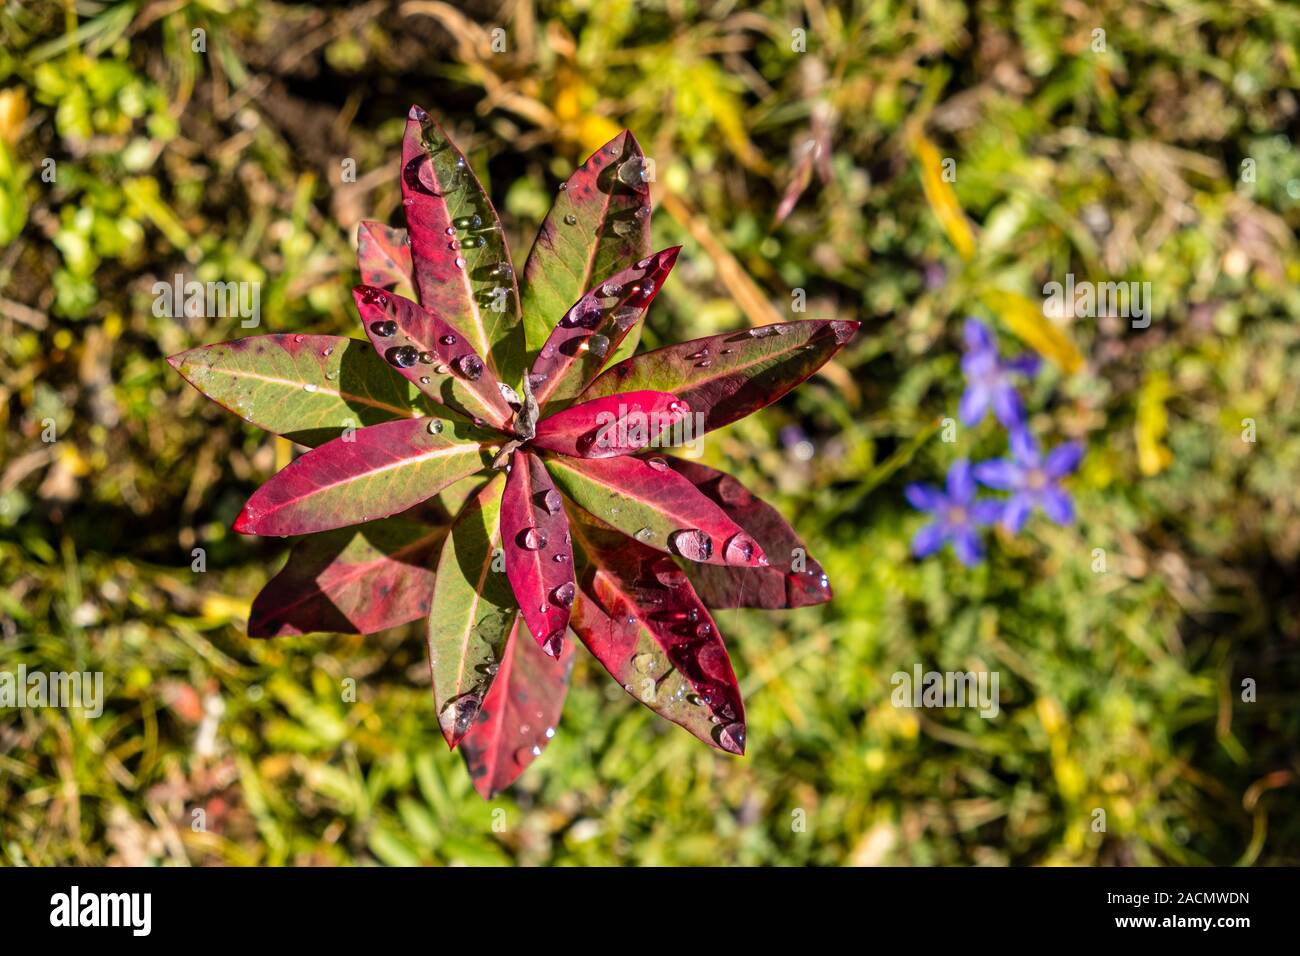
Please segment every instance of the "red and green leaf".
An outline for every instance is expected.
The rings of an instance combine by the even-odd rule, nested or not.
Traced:
[[[492,437],[452,419],[441,423],[435,419],[411,419],[374,425],[324,444],[290,463],[249,498],[233,527],[238,533],[283,536],[319,532],[391,516],[435,495],[444,487],[485,468],[490,460],[482,445]]]
[[[284,568],[263,589],[254,600],[248,623],[249,637],[269,637],[324,632],[369,634],[426,617],[434,582],[433,562],[448,529],[396,517],[305,538],[294,545]]]
[[[607,360],[638,325],[675,263],[680,247],[673,247],[641,260],[634,266],[624,269],[589,290],[571,306],[551,331],[533,363],[528,382],[539,405],[567,403],[597,377]]]
[[[634,356],[604,371],[582,395],[585,400],[631,390],[651,389],[674,393],[703,416],[706,432],[738,420],[774,402],[809,377],[847,343],[860,325],[855,321],[821,320],[783,323],[688,341]]]
[[[732,476],[700,464],[669,456],[667,463],[674,471],[687,479],[757,541],[770,561],[766,568],[743,568],[708,565],[689,566],[687,571],[701,599],[712,608],[749,607],[771,609],[796,608],[827,602],[833,597],[830,584],[820,564],[809,555],[803,541],[776,509],[759,498]]]
[[[547,466],[557,485],[573,503],[644,545],[681,556],[691,561],[749,567],[763,567],[767,560],[758,544],[714,503],[698,491],[689,481],[670,469],[663,460],[626,457],[591,459],[558,457],[547,459]]]
[[[507,242],[496,211],[461,151],[450,141],[442,127],[418,106],[412,106],[407,123],[402,152],[402,189],[413,259],[414,278],[421,305],[456,328],[507,384],[522,374],[524,342],[519,309],[519,295]]]
[[[568,689],[574,651],[572,643],[566,643],[557,660],[548,656],[516,624],[510,635],[497,675],[471,729],[460,741],[460,749],[475,788],[485,798],[490,798],[511,784],[541,753],[555,733]]]
[[[528,629],[539,646],[551,657],[559,656],[575,592],[571,538],[562,500],[541,460],[528,451],[514,451],[501,505],[501,522],[506,573]]]
[[[408,419],[431,414],[436,408],[419,391],[396,375],[365,341],[335,336],[278,334],[251,337],[197,348],[169,357],[168,362],[193,386],[211,400],[258,427],[312,447],[338,437],[345,431],[396,419]]]
[[[689,417],[690,409],[673,395],[661,392],[643,391],[618,394],[572,406],[539,422],[532,443],[538,447],[573,457],[588,458],[607,458],[632,453],[654,445],[663,444],[665,435],[670,439],[673,428]]]
[[[461,333],[439,317],[411,300],[372,286],[359,286],[352,290],[363,324],[375,349],[394,370],[413,383],[433,400],[472,419],[480,419],[502,429],[514,414],[503,397],[500,384],[495,375]]]
[[[645,156],[634,136],[626,129],[589,157],[561,187],[531,249],[524,270],[523,311],[528,353],[532,357],[542,348],[556,323],[599,277],[613,275],[628,263],[644,259],[650,251],[650,192],[640,173],[645,169]],[[638,329],[628,337],[634,344]]]
[[[357,257],[362,283],[395,291],[403,295],[414,295],[414,286],[412,256],[406,231],[372,221],[364,221],[359,226],[357,240]]]
[[[426,631],[435,703],[443,736],[452,749],[470,731],[503,661],[508,637],[517,619],[517,608],[506,576],[497,558],[502,545],[501,510],[504,475],[497,475],[465,507],[452,526],[438,562]]]
[[[579,518],[573,524],[587,563],[570,625],[594,656],[630,694],[651,709],[714,746],[734,754],[744,754],[745,720],[742,699],[725,645],[706,607],[692,588],[684,572],[670,557]]]

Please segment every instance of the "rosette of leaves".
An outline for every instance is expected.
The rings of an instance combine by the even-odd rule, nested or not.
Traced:
[[[826,575],[782,517],[728,474],[656,451],[675,428],[718,429],[783,396],[833,356],[858,329],[852,321],[802,321],[742,330],[633,355],[644,314],[674,265],[679,248],[650,252],[650,198],[641,146],[626,130],[586,160],[561,187],[527,259],[520,288],[496,211],[462,154],[428,113],[413,106],[404,137],[401,176],[407,230],[365,221],[359,231],[360,284],[353,292],[368,340],[305,334],[262,335],[194,349],[168,360],[201,393],[252,423],[310,448],[251,495],[233,527],[246,535],[298,536],[285,567],[254,600],[248,630],[255,638],[323,631],[367,633],[424,619],[435,702],[446,743],[461,749],[478,791],[488,796],[512,782],[553,736],[567,688],[573,651],[570,630],[636,699],[720,750],[743,753],[746,721],[735,676],[710,608],[797,607],[830,599]]]

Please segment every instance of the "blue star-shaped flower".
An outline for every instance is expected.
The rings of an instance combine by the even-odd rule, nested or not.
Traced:
[[[1036,441],[1027,429],[1014,429],[1009,436],[1012,458],[991,460],[974,466],[974,477],[987,487],[1012,492],[1012,497],[1006,501],[1001,520],[1004,527],[1013,533],[1018,532],[1031,512],[1038,507],[1056,524],[1068,524],[1074,519],[1074,507],[1070,495],[1060,487],[1059,480],[1078,469],[1085,449],[1080,442],[1066,442],[1052,449],[1045,457],[1040,454]]]
[[[905,495],[914,508],[935,515],[935,521],[922,527],[913,538],[912,551],[916,558],[923,558],[935,552],[946,542],[951,542],[954,553],[965,566],[972,566],[982,559],[984,552],[976,529],[998,521],[1004,503],[990,499],[975,500],[976,487],[970,463],[963,459],[954,463],[948,472],[945,491],[928,484],[914,483],[906,486]]]
[[[963,327],[966,351],[960,363],[968,384],[960,400],[959,415],[962,423],[969,427],[980,423],[991,405],[997,419],[1009,430],[1023,427],[1024,413],[1022,402],[1011,380],[1013,375],[1033,376],[1040,365],[1037,356],[1026,354],[1014,359],[1003,360],[998,354],[995,340],[986,325],[977,319],[968,318]]]

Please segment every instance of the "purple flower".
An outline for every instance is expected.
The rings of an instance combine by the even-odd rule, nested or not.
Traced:
[[[961,421],[969,427],[980,423],[991,405],[997,418],[1008,430],[1023,427],[1024,413],[1020,397],[1011,381],[1011,376],[1018,374],[1030,376],[1036,373],[1039,363],[1038,357],[1028,353],[1014,359],[1004,360],[999,357],[995,340],[985,324],[975,318],[968,318],[964,325],[966,351],[960,363],[968,384],[960,400],[959,413]]]
[[[1014,429],[1010,434],[1011,459],[995,459],[976,465],[973,470],[977,480],[988,487],[1011,492],[1012,496],[1006,503],[1001,519],[1003,526],[1013,533],[1018,532],[1033,509],[1038,507],[1056,524],[1067,524],[1074,519],[1073,499],[1059,486],[1059,480],[1077,469],[1085,451],[1080,442],[1066,442],[1054,448],[1043,458],[1035,440],[1027,429]]]
[[[936,552],[945,542],[951,542],[954,553],[964,565],[970,566],[982,559],[983,551],[976,529],[995,522],[1001,514],[1003,502],[988,499],[974,500],[976,487],[970,463],[963,459],[954,463],[948,472],[946,492],[932,485],[915,483],[906,486],[905,495],[914,508],[935,515],[935,521],[922,527],[912,539],[912,552],[919,559]]]

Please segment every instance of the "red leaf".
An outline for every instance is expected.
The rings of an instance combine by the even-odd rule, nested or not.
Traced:
[[[649,447],[668,443],[663,436],[670,438],[673,426],[687,418],[691,410],[671,394],[651,390],[618,394],[572,406],[538,422],[533,445],[566,455],[584,458],[607,458],[631,453]]]
[[[524,347],[518,291],[505,235],[493,204],[460,151],[439,124],[418,106],[410,108],[402,150],[402,189],[413,259],[414,276],[420,304],[459,330],[481,357],[509,382],[522,372]]]
[[[443,488],[486,467],[489,461],[481,444],[488,437],[466,425],[447,420],[436,433],[429,430],[435,419],[408,419],[374,425],[324,444],[290,463],[252,495],[233,526],[238,533],[283,536],[319,532],[390,516],[437,494]]]
[[[668,465],[692,483],[760,544],[770,563],[767,568],[739,568],[696,564],[686,569],[702,600],[712,608],[754,607],[770,609],[795,608],[828,602],[833,594],[821,565],[809,555],[803,541],[777,510],[753,494],[732,476],[700,464],[669,456]]]
[[[547,656],[526,635],[520,634],[518,622],[510,635],[499,670],[471,729],[460,741],[459,746],[476,790],[485,798],[489,798],[511,784],[543,750],[553,736],[561,714],[569,683],[574,651],[572,643],[566,643],[557,660]]]
[[[433,313],[408,299],[372,286],[359,286],[352,290],[364,327],[377,352],[397,371],[433,399],[470,417],[484,420],[498,428],[505,428],[513,413],[503,397],[498,379],[462,334]]]
[[[514,451],[502,500],[501,523],[506,572],[527,627],[539,646],[552,658],[559,655],[575,591],[571,539],[561,497],[540,459],[526,451]]]
[[[559,191],[530,251],[525,265],[523,307],[529,354],[540,349],[558,319],[596,280],[648,255],[650,247],[650,191],[637,173],[645,168],[644,153],[633,135],[625,130],[590,156],[570,177]]]
[[[421,618],[427,613],[434,582],[433,564],[447,530],[402,518],[392,518],[305,538],[294,545],[284,568],[265,586],[254,601],[248,623],[249,637],[269,637],[324,632],[369,634]]]
[[[589,562],[570,624],[590,651],[625,689],[648,707],[716,747],[735,754],[744,753],[745,721],[742,699],[725,645],[711,616],[673,559],[610,531],[585,523],[574,523],[581,548]]]
[[[362,282],[368,285],[387,288],[398,286],[414,289],[412,257],[406,231],[371,221],[362,221],[358,230],[357,243],[357,256]]]
[[[852,321],[823,320],[783,323],[689,341],[633,356],[603,372],[581,396],[585,400],[631,390],[650,389],[672,392],[704,416],[705,431],[722,427],[774,402],[810,376],[850,340],[860,324]]]
[[[713,502],[659,459],[620,457],[604,459],[580,459],[563,457],[547,459],[548,470],[562,491],[580,507],[643,544],[694,561],[752,567],[766,566],[767,560],[759,546]]]
[[[551,331],[535,360],[529,375],[529,383],[540,406],[545,406],[548,401],[561,402],[578,395],[600,372],[607,358],[615,352],[628,334],[641,320],[675,263],[681,247],[672,247],[641,260],[633,266],[622,270],[591,289],[572,305]]]

